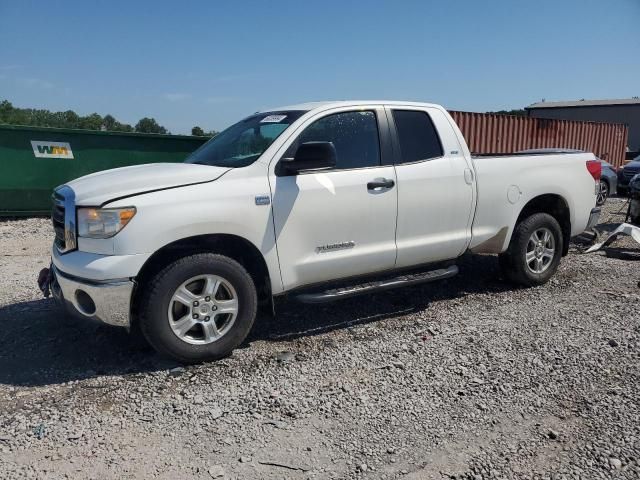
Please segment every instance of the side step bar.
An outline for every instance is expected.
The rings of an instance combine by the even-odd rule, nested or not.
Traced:
[[[310,293],[299,293],[292,298],[303,303],[323,303],[369,293],[424,283],[451,278],[459,272],[458,266],[453,265],[445,268],[413,274],[401,275],[396,277],[339,288],[331,289],[325,291]]]

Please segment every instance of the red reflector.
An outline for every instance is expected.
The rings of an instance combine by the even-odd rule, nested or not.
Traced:
[[[586,165],[587,169],[594,179],[594,180],[599,181],[601,177],[602,171],[602,166],[600,162],[596,160],[590,160],[586,162]]]

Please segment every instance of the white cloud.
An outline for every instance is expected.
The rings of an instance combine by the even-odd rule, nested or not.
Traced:
[[[188,99],[192,97],[192,95],[187,93],[166,93],[162,95],[165,99],[171,102],[175,102],[184,100]]]

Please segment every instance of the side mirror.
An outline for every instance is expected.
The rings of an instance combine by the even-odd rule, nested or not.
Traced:
[[[335,147],[332,142],[317,141],[312,142],[306,142],[300,145],[297,150],[293,159],[288,159],[282,163],[286,173],[295,174],[301,171],[312,170],[321,170],[335,167],[337,154]]]

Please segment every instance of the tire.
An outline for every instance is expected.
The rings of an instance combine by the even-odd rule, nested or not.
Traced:
[[[157,351],[182,363],[197,363],[219,359],[227,356],[245,340],[255,320],[257,308],[257,293],[253,280],[244,268],[235,260],[218,254],[201,253],[184,257],[170,264],[153,277],[146,287],[141,300],[139,321],[143,335]]]
[[[607,181],[601,179],[599,183],[599,188],[597,196],[596,205],[600,206],[604,204],[609,196],[610,192],[610,190],[609,185]]]
[[[556,271],[559,265],[563,249],[563,236],[560,226],[555,218],[545,213],[538,213],[530,216],[517,224],[507,250],[499,256],[499,264],[504,277],[507,281],[527,287],[541,285],[547,282]]]

